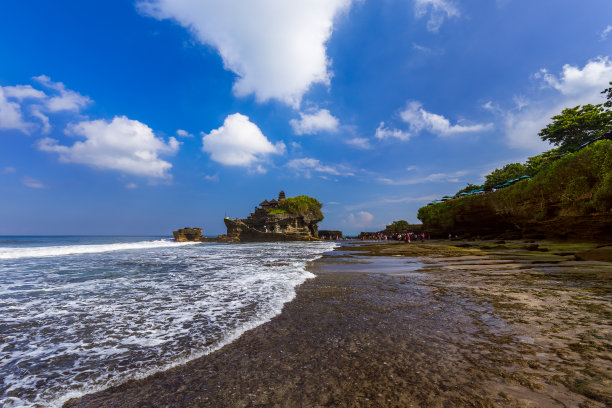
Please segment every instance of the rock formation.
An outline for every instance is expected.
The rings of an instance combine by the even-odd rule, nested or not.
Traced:
[[[265,200],[245,219],[235,219],[225,218],[224,222],[227,228],[227,241],[253,242],[278,241],[301,241],[318,240],[318,223],[322,218],[320,211],[320,204],[314,199],[303,196],[286,199],[285,194],[282,190],[277,199]],[[290,200],[302,199],[303,198],[317,204],[318,208],[298,212],[285,208]]]
[[[190,228],[186,227],[177,231],[173,231],[173,235],[176,242],[187,242],[192,241],[197,242],[204,241],[204,237],[202,234],[202,228]]]
[[[343,238],[343,236],[342,231],[336,230],[319,230],[318,235],[320,238],[325,239],[334,240]]]

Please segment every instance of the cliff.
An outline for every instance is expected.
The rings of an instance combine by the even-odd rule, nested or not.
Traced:
[[[612,141],[603,140],[574,153],[565,156],[557,160],[530,179],[526,179],[504,189],[491,193],[458,198],[420,208],[418,216],[423,222],[424,229],[433,236],[444,237],[450,233],[465,236],[517,238],[546,238],[612,241]]]
[[[306,196],[301,196],[290,198],[285,198],[285,194],[282,190],[278,200],[264,201],[245,219],[235,219],[225,218],[224,222],[227,229],[227,241],[234,241],[249,242],[260,241],[301,241],[318,240],[318,222],[322,220],[321,205],[317,200]]]
[[[205,240],[202,234],[202,228],[190,228],[186,227],[177,231],[173,231],[173,235],[176,242],[184,242],[193,241],[197,242]]]

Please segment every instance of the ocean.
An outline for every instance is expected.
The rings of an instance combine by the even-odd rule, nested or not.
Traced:
[[[306,264],[334,248],[335,244],[330,242],[228,244],[214,243],[177,243],[162,237],[88,237],[78,236],[44,237],[0,237],[0,407],[34,407],[61,406],[67,399],[112,386],[130,378],[140,378],[209,353],[232,341],[245,331],[263,323],[280,313],[284,304],[294,298],[296,286],[314,276],[305,269]]]

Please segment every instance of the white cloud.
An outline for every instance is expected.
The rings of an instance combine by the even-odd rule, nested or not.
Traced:
[[[12,174],[16,172],[16,169],[13,167],[8,166],[10,167],[5,167],[0,173],[1,174],[5,175],[10,174]]]
[[[391,185],[409,185],[425,183],[438,182],[459,182],[461,177],[469,173],[469,172],[465,170],[461,170],[451,173],[436,173],[421,177],[416,177],[405,179],[393,179],[381,177],[377,180],[381,183]]]
[[[51,129],[50,121],[48,116],[41,112],[40,107],[41,106],[36,105],[31,107],[31,115],[36,118],[40,120],[42,126],[41,130],[43,134],[49,133]]]
[[[215,175],[204,175],[204,178],[208,181],[217,182],[219,181],[219,177],[218,174],[213,174]]]
[[[385,127],[385,122],[381,122],[375,132],[375,137],[379,139],[396,138],[400,140],[405,141],[409,140],[412,136],[412,134],[408,132],[397,129],[392,129]]]
[[[40,76],[32,78],[44,86],[59,93],[59,95],[53,96],[45,100],[45,107],[51,112],[67,111],[78,112],[92,102],[90,98],[72,90],[66,89],[65,85],[61,82],[53,82],[47,75],[40,75]]]
[[[453,17],[459,17],[460,13],[456,6],[449,1],[445,0],[415,0],[415,13],[417,18],[421,18],[428,14],[429,14],[429,18],[427,22],[427,29],[432,32],[437,32],[445,20],[445,19]]]
[[[338,130],[339,122],[337,118],[332,115],[328,109],[321,109],[311,114],[300,113],[300,119],[291,119],[289,123],[293,127],[294,131],[297,135],[310,134],[314,134],[321,131],[334,132]]]
[[[289,161],[286,165],[289,168],[302,173],[305,177],[309,178],[313,172],[338,176],[352,176],[355,174],[344,166],[334,166],[322,164],[318,159],[310,158],[301,158]]]
[[[25,99],[44,99],[48,96],[43,92],[35,89],[29,85],[18,85],[14,86],[7,86],[3,88],[7,97],[11,97],[21,101]]]
[[[126,183],[125,188],[130,189],[137,189],[138,187],[137,183],[131,182],[127,184]]]
[[[176,132],[177,136],[181,137],[190,138],[194,137],[194,135],[182,129],[178,129]]]
[[[601,41],[605,41],[607,39],[608,35],[612,30],[612,25],[607,25],[607,26],[602,32],[600,35],[600,39]]]
[[[350,213],[344,223],[352,227],[366,227],[371,225],[373,220],[374,220],[374,216],[370,213],[365,211],[360,211],[355,214]]]
[[[607,87],[609,82],[612,78],[612,61],[607,57],[599,57],[587,62],[583,68],[567,64],[563,66],[562,71],[559,75],[553,75],[544,69],[535,75],[535,79],[540,79],[546,87],[557,91],[554,95],[526,101],[530,108],[517,111],[506,111],[501,113],[503,119],[505,134],[509,145],[516,148],[520,148],[532,152],[538,152],[550,148],[550,144],[541,140],[538,134],[550,121],[553,116],[560,114],[563,109],[585,104],[595,104],[603,102],[601,91]]]
[[[143,13],[158,19],[171,19],[190,30],[201,43],[210,45],[218,50],[226,69],[230,70],[238,76],[233,88],[237,96],[255,95],[256,99],[261,102],[271,99],[277,99],[295,107],[299,106],[303,94],[315,83],[329,84],[330,74],[327,69],[331,62],[327,58],[325,45],[332,33],[334,18],[349,7],[352,0],[285,0],[281,1],[261,0],[236,0],[214,1],[186,0],[143,0],[138,3],[139,10]]]
[[[49,94],[34,88],[30,85],[20,85],[0,87],[0,129],[16,129],[28,134],[35,130],[39,130],[43,133],[49,133],[51,129],[50,120],[48,114],[63,111],[69,111],[76,114],[83,108],[92,102],[89,97],[80,94],[74,91],[67,89],[63,83],[51,81],[48,76],[42,75],[32,78],[50,90]],[[35,118],[40,124],[30,120]]]
[[[600,57],[591,60],[581,69],[578,67],[567,64],[563,66],[561,75],[557,76],[551,74],[546,70],[542,70],[544,81],[551,87],[559,91],[564,95],[571,97],[591,100],[594,93],[599,92],[605,87],[612,78],[612,64],[608,57]]]
[[[401,118],[410,125],[410,132],[415,134],[425,130],[433,134],[444,137],[462,133],[485,131],[490,129],[494,126],[491,123],[487,124],[463,125],[458,124],[452,125],[448,119],[441,115],[429,112],[425,110],[420,102],[414,101],[409,101],[406,109],[400,113]]]
[[[44,189],[45,185],[40,181],[30,177],[26,177],[21,178],[21,182],[24,186],[35,189]]]
[[[211,159],[224,165],[241,166],[250,166],[263,160],[267,156],[271,154],[281,154],[285,151],[285,147],[284,143],[280,142],[274,145],[266,138],[258,127],[250,121],[248,117],[239,113],[235,113],[226,117],[223,124],[220,128],[212,130],[209,134],[203,134],[203,145],[202,150],[211,154]]]
[[[357,148],[366,150],[371,148],[371,146],[370,142],[368,138],[364,138],[354,137],[356,138],[347,139],[345,142],[350,145]]]
[[[168,178],[172,164],[159,158],[159,154],[173,154],[179,149],[179,143],[173,136],[167,142],[155,136],[153,132],[147,125],[135,120],[131,120],[124,116],[117,116],[110,122],[104,120],[84,121],[67,126],[66,133],[70,135],[85,137],[86,141],[77,141],[71,146],[60,145],[57,140],[46,138],[40,140],[37,147],[44,151],[58,153],[62,162],[79,163],[98,168],[116,170],[130,174],[159,178]]]
[[[0,129],[10,130],[11,129],[18,130],[24,133],[29,134],[32,124],[25,121],[22,114],[21,107],[17,102],[9,101],[3,87],[0,85]]]

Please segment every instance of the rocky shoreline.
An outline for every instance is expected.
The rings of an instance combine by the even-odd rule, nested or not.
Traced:
[[[524,247],[535,243],[517,242],[470,241],[417,244],[368,244],[344,247],[313,263],[310,269],[318,276],[298,287],[296,299],[285,306],[281,314],[267,323],[243,334],[238,340],[209,355],[141,380],[133,381],[65,403],[65,407],[251,407],[258,406],[291,407],[337,406],[342,407],[450,407],[604,407],[612,404],[610,360],[612,356],[612,306],[612,263],[606,261],[612,248],[590,244],[536,243],[548,251],[530,251]],[[578,261],[593,252],[605,261]]]

